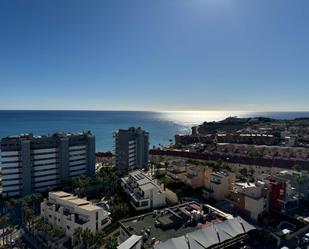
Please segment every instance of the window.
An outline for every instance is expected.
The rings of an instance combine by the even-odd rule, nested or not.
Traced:
[[[108,222],[108,219],[105,219],[101,221],[101,226],[102,226]]]
[[[141,204],[141,206],[148,206],[148,201],[142,201]]]

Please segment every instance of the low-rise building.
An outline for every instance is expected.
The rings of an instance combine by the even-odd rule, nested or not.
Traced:
[[[229,248],[240,248],[244,242],[250,239],[250,234],[254,232],[256,228],[238,216],[238,217],[228,220],[223,221],[222,223],[203,228],[198,230],[176,238],[172,238],[162,243],[155,245],[153,249],[192,249]]]
[[[288,212],[297,208],[299,204],[299,196],[295,188],[291,186],[290,182],[288,180],[278,177],[274,176],[270,176],[267,180],[265,180],[271,187],[270,197],[269,202],[269,207],[271,211],[283,213],[284,214]]]
[[[235,174],[231,173],[223,172],[212,172],[209,180],[205,184],[205,188],[203,189],[204,197],[207,198],[212,198],[218,201],[220,201],[226,198],[230,192],[231,188],[232,190],[232,185],[235,180]]]
[[[137,242],[138,238],[135,236],[142,236],[142,248],[146,249],[150,248],[161,249],[181,249],[196,248],[200,249],[211,248],[216,245],[218,246],[222,243],[229,244],[227,242],[238,243],[246,238],[246,234],[254,228],[240,218],[235,218],[231,215],[209,205],[203,205],[196,202],[190,202],[159,210],[154,210],[153,212],[120,221],[120,232],[119,241],[123,242],[131,239],[134,234]],[[190,238],[195,247],[186,240],[182,238]],[[181,240],[182,244],[173,243],[175,239]],[[199,247],[196,246],[200,243]]]
[[[290,170],[283,170],[276,174],[277,177],[285,180],[288,181],[295,190],[299,195],[299,197],[304,199],[309,200],[309,173],[304,171],[298,172],[300,171]]]
[[[79,227],[83,229],[83,230],[87,228],[91,230],[91,232],[95,234],[98,231],[104,228],[111,223],[110,217],[110,213],[106,211],[102,208],[93,204],[86,200],[77,197],[69,193],[60,191],[58,192],[50,192],[48,199],[44,199],[44,200],[41,204],[41,216],[44,221],[54,226],[60,227],[64,229],[66,234],[69,238],[73,239],[74,230]]]
[[[166,206],[166,200],[165,193],[163,187],[159,186],[145,173],[139,170],[130,173],[128,176],[121,179],[121,184],[123,189],[130,199],[130,202],[134,208],[138,211],[143,210],[160,208]]]
[[[206,182],[210,180],[212,172],[212,169],[206,166],[191,166],[187,168],[186,173],[182,179],[182,183],[183,182],[194,189],[196,188],[200,188],[204,186]]]
[[[239,182],[235,183],[231,192],[229,196],[229,200],[233,201],[235,208],[242,212],[246,212],[252,219],[257,220],[263,212],[268,211],[268,198],[269,190],[266,184],[260,180],[255,183],[245,182]]]

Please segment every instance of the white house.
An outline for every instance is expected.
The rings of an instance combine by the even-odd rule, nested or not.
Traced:
[[[55,225],[64,229],[67,237],[73,238],[73,234],[75,229],[79,227],[83,229],[88,228],[94,233],[104,228],[112,222],[109,217],[110,213],[106,211],[102,208],[93,204],[86,200],[77,197],[69,193],[60,191],[58,192],[49,192],[49,198],[44,200],[41,204],[41,216],[44,220],[46,222],[52,225]]]
[[[166,200],[165,193],[162,188],[153,182],[151,178],[141,171],[137,170],[138,171],[131,172],[128,177],[122,178],[121,186],[129,197],[132,205],[136,210],[140,210],[153,209],[162,207],[166,205]]]

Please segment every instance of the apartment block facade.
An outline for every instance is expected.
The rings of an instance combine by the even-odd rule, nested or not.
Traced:
[[[268,211],[269,193],[270,192],[269,187],[265,182],[261,181],[257,181],[253,183],[247,182],[238,182],[233,185],[233,190],[230,192],[229,199],[234,204],[235,208],[249,216],[256,221],[265,211]]]
[[[148,165],[149,141],[149,133],[139,128],[132,127],[127,130],[120,129],[113,134],[114,138],[115,165],[117,170],[118,174],[123,176],[128,174],[131,170],[138,169],[146,168]]]
[[[121,185],[125,192],[129,196],[132,206],[138,211],[143,210],[154,209],[166,206],[166,200],[165,193],[162,188],[154,183],[151,178],[141,171],[137,170],[130,173],[129,176],[122,178]]]
[[[60,227],[64,229],[67,236],[73,239],[74,230],[79,227],[83,229],[83,230],[87,228],[94,234],[98,231],[103,229],[112,222],[109,217],[110,213],[106,211],[101,207],[95,205],[86,200],[77,197],[71,194],[61,191],[56,192],[49,192],[49,198],[44,200],[41,204],[41,216],[43,220],[51,225]]]
[[[85,133],[57,133],[52,135],[42,136],[34,136],[31,134],[26,134],[18,136],[9,136],[1,140],[1,164],[3,192],[3,197],[18,196],[24,196],[32,193],[45,191],[49,188],[57,187],[62,182],[68,181],[72,177],[83,174],[91,176],[95,174],[95,137],[89,132]]]
[[[235,181],[235,174],[230,172],[231,173],[223,172],[212,172],[210,178],[205,184],[205,188],[203,189],[203,193],[205,198],[212,198],[218,201],[224,200],[228,195],[229,194],[231,189],[232,189],[232,185]]]

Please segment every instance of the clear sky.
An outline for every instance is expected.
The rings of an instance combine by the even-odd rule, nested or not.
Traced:
[[[309,110],[309,0],[303,0],[51,0],[0,0],[0,109],[82,109],[192,110]]]

